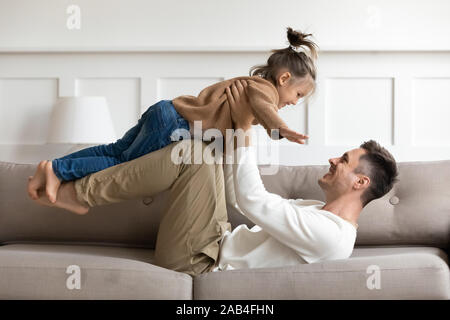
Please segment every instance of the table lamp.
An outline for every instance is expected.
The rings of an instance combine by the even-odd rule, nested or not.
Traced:
[[[49,143],[71,144],[103,144],[115,141],[116,137],[111,117],[105,97],[97,96],[80,96],[78,97],[62,97],[57,100],[52,112],[48,140]]]

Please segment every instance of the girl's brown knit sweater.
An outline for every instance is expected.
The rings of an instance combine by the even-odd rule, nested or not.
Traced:
[[[259,76],[245,76],[234,78],[216,83],[202,90],[197,97],[188,95],[179,96],[171,101],[178,113],[189,122],[191,129],[191,133],[195,121],[202,121],[202,130],[213,128],[220,130],[225,138],[226,129],[244,128],[249,127],[253,124],[261,124],[270,136],[272,129],[278,129],[283,126],[287,126],[278,113],[278,108],[279,96],[277,90],[273,84]],[[236,104],[236,108],[230,108],[225,90],[233,84],[236,80],[246,80],[248,85],[245,90],[249,103]]]

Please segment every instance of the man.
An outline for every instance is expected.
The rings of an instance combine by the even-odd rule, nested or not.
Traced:
[[[194,275],[212,271],[246,268],[274,267],[316,262],[323,260],[348,258],[352,253],[356,237],[357,220],[364,206],[372,200],[381,197],[390,190],[396,180],[397,170],[395,161],[390,153],[373,141],[369,141],[337,158],[329,159],[330,169],[318,182],[326,197],[326,203],[314,200],[286,199],[266,191],[260,177],[250,139],[238,140],[234,164],[209,164],[204,161],[198,164],[176,163],[172,160],[172,151],[181,143],[191,147],[180,149],[182,157],[192,159],[196,144],[207,145],[200,141],[181,141],[139,158],[107,169],[73,182],[62,184],[55,205],[42,197],[38,200],[44,204],[63,208],[79,214],[86,214],[90,207],[153,195],[169,188],[169,200],[159,228],[155,250],[156,264],[174,270]],[[257,225],[249,230],[246,225],[239,226],[232,231],[227,219],[225,199]],[[238,83],[231,92],[227,91],[230,103],[246,103],[244,87]],[[225,198],[225,182],[227,194]]]

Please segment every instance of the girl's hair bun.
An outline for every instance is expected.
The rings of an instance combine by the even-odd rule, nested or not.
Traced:
[[[297,49],[296,51],[302,47],[303,46],[305,46],[309,51],[310,55],[313,59],[317,58],[317,53],[318,49],[316,44],[312,41],[307,38],[313,35],[311,34],[306,34],[299,31],[294,30],[290,27],[288,27],[287,30],[287,37],[289,42],[291,46]]]
[[[293,74],[293,78],[302,79],[306,77],[311,77],[315,88],[316,72],[315,59],[317,56],[318,47],[312,40],[307,39],[312,34],[305,34],[288,27],[287,30],[287,34],[290,46],[286,48],[276,49],[273,50],[265,65],[257,65],[251,68],[249,74],[251,76],[259,76],[267,80],[271,81],[274,86],[278,87],[278,77],[281,71],[286,69]]]

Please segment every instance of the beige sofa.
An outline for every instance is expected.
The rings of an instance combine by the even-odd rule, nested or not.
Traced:
[[[167,196],[166,191],[156,196],[92,209],[88,215],[78,216],[58,209],[38,206],[26,196],[26,178],[34,173],[35,165],[29,165],[0,162],[0,299],[284,299],[450,299],[450,287],[448,259],[450,224],[450,161],[399,163],[400,181],[388,195],[367,205],[360,218],[356,246],[350,258],[282,268],[260,269],[249,269],[210,273],[195,277],[162,268],[153,264],[153,251],[158,225]],[[328,170],[328,166],[282,166],[276,175],[262,177],[268,190],[288,198],[324,199],[317,182],[318,177]],[[247,219],[230,209],[229,218],[233,226],[245,223],[252,225]]]

